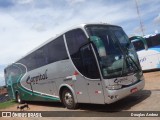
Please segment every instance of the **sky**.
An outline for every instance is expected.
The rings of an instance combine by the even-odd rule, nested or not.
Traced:
[[[142,35],[140,28],[140,22],[137,13],[135,0],[0,0],[0,42],[1,40],[0,47],[0,86],[4,84],[4,77],[3,70],[7,65],[12,63],[23,56],[30,51],[50,38],[55,36],[73,26],[83,23],[98,23],[102,22],[121,26],[127,34],[129,36],[138,35]],[[153,34],[156,32],[160,32],[160,0],[137,0],[138,5],[145,36],[146,35]]]

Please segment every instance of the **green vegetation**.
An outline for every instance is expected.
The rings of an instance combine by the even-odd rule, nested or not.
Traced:
[[[14,105],[17,103],[13,100],[11,100],[6,102],[0,103],[0,109],[4,109]]]

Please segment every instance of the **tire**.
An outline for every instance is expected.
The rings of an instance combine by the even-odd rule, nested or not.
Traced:
[[[65,106],[69,109],[76,109],[78,106],[77,102],[76,104],[74,98],[74,97],[72,93],[69,89],[64,89],[62,93],[62,101]]]
[[[23,100],[21,98],[20,94],[18,92],[16,95],[16,102],[20,104],[24,103],[23,102]]]

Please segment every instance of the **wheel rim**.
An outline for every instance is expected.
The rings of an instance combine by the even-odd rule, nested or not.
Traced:
[[[71,94],[72,93],[66,92],[64,98],[65,101],[67,105],[72,105],[73,103],[73,98]]]

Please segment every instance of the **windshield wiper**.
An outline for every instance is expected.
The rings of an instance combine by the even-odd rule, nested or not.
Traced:
[[[130,55],[127,55],[128,58],[133,62],[137,69],[138,72],[140,69],[136,63]],[[133,67],[133,66],[132,65],[132,67]]]
[[[137,68],[137,71],[141,70],[140,69],[137,64],[129,54],[129,48],[128,50],[129,46],[129,42],[126,46],[126,48],[124,48],[126,51],[127,58],[128,56]]]
[[[137,71],[141,70],[140,69],[137,64],[129,54],[129,48],[128,50],[129,44],[126,45],[126,46],[121,49],[124,49],[126,51],[122,53],[124,54],[123,57],[124,55],[122,69],[121,76],[122,78],[124,71],[124,67],[125,69],[124,65],[126,64],[127,66],[127,62],[129,66],[130,62],[134,64],[136,66],[136,70],[135,67],[133,65],[131,66],[134,70],[134,72]],[[126,48],[125,49],[125,47],[126,47]]]

